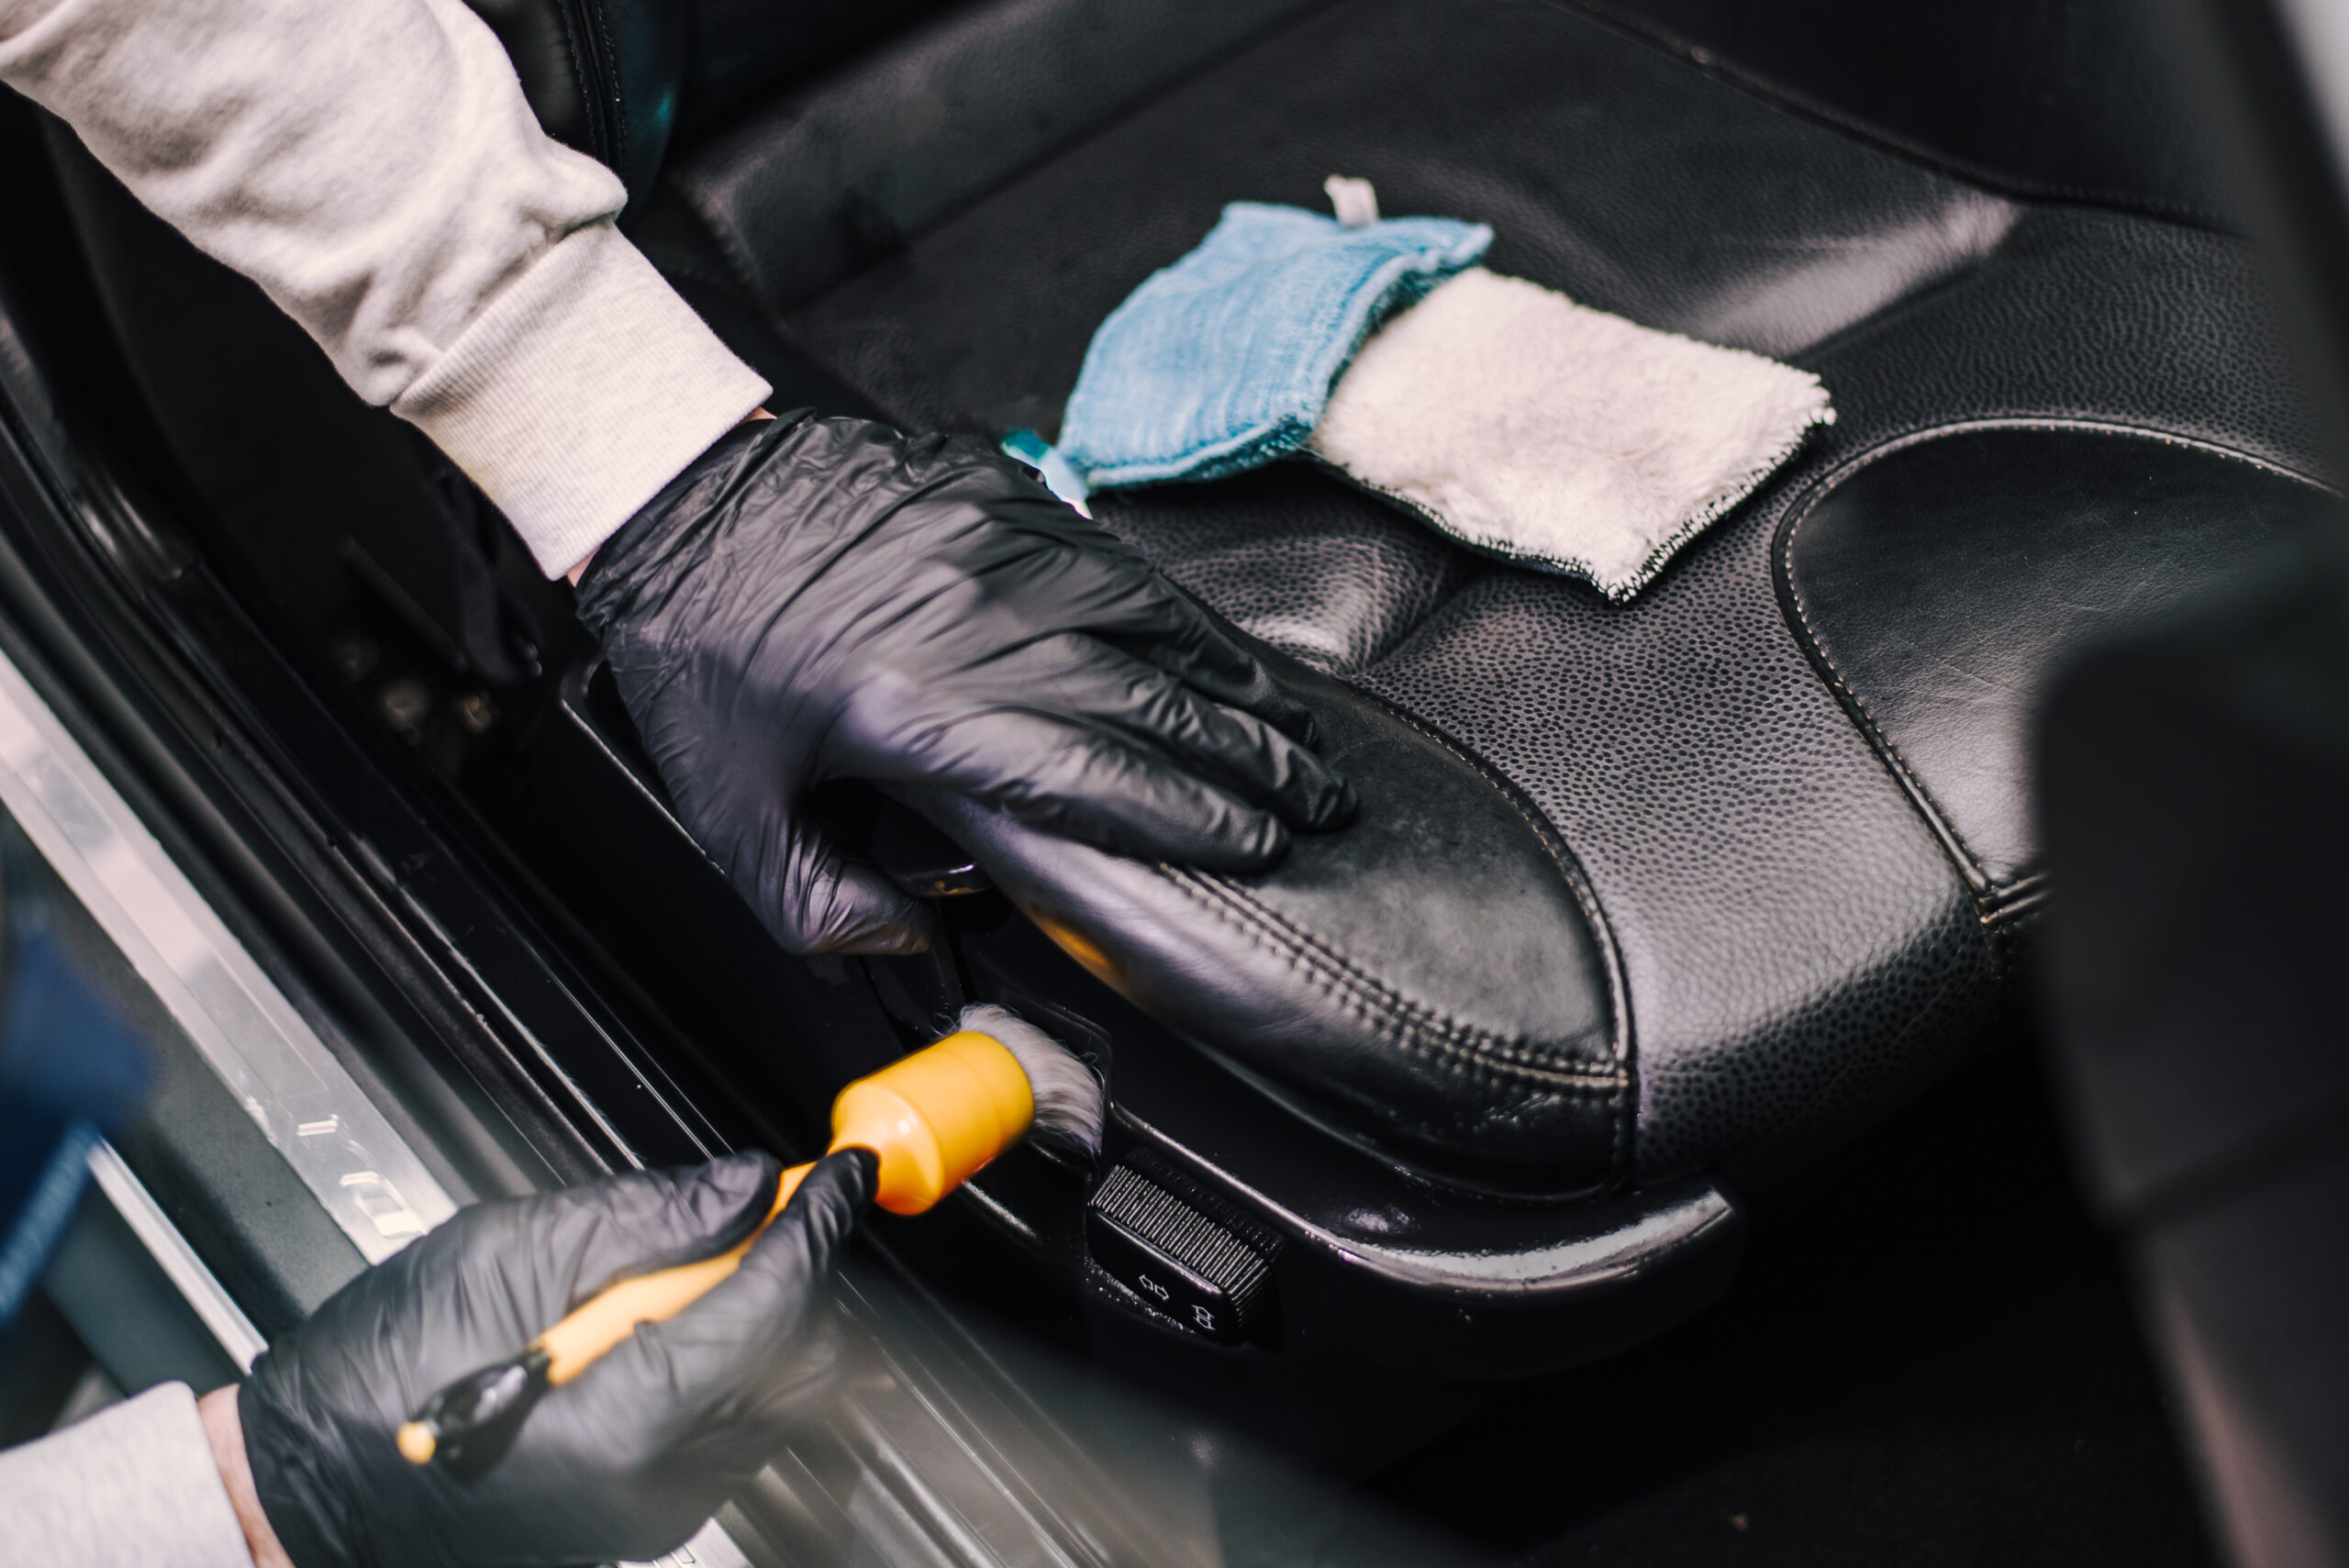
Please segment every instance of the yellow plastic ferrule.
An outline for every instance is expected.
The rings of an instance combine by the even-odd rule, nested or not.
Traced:
[[[864,1147],[879,1155],[878,1205],[898,1215],[920,1214],[939,1202],[1024,1134],[1033,1116],[1033,1096],[1028,1079],[1010,1051],[989,1035],[963,1030],[846,1087],[834,1105],[832,1150]]]
[[[848,1086],[835,1101],[831,1151],[864,1147],[879,1155],[878,1204],[895,1213],[912,1216],[931,1207],[1025,1133],[1033,1117],[1033,1096],[1027,1077],[1008,1050],[986,1034],[963,1030]],[[756,1236],[716,1256],[620,1282],[576,1309],[533,1341],[550,1359],[546,1375],[550,1385],[562,1386],[630,1334],[638,1322],[668,1320],[736,1271]],[[812,1166],[804,1164],[783,1171],[768,1221],[780,1214]],[[431,1435],[421,1428],[401,1437],[403,1452],[423,1451]]]

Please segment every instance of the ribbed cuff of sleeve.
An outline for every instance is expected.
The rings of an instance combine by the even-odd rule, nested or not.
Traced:
[[[585,557],[684,467],[763,403],[771,387],[730,352],[617,228],[602,223],[575,230],[543,252],[489,304],[393,406],[462,468],[509,518],[548,576],[560,575]]]
[[[0,1454],[0,1568],[61,1563],[139,1563],[150,1568],[250,1568],[252,1559],[218,1472],[190,1388],[177,1383],[163,1385],[33,1442]]]

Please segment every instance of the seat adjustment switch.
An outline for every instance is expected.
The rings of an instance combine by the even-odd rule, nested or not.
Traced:
[[[1260,1336],[1274,1296],[1269,1262],[1261,1251],[1131,1167],[1119,1164],[1094,1194],[1085,1215],[1088,1247],[1095,1262],[1154,1311],[1219,1344],[1238,1344]]]

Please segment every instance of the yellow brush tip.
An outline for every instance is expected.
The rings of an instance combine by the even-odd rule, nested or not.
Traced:
[[[437,1440],[433,1432],[422,1422],[410,1421],[401,1425],[396,1431],[395,1440],[399,1452],[412,1464],[420,1466],[429,1462],[437,1451]]]

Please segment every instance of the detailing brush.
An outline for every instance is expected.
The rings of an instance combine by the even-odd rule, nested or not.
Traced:
[[[997,1006],[964,1007],[955,1032],[844,1088],[834,1103],[831,1153],[852,1148],[871,1151],[879,1162],[874,1202],[894,1213],[915,1216],[930,1208],[1024,1135],[1091,1159],[1101,1149],[1104,1093],[1090,1070],[1041,1030]],[[714,1257],[617,1283],[543,1332],[520,1355],[466,1375],[438,1393],[396,1433],[399,1451],[413,1463],[470,1468],[494,1461],[540,1396],[576,1376],[644,1322],[671,1318],[733,1273],[760,1233],[781,1213],[813,1163],[783,1171],[771,1211],[749,1239]]]

